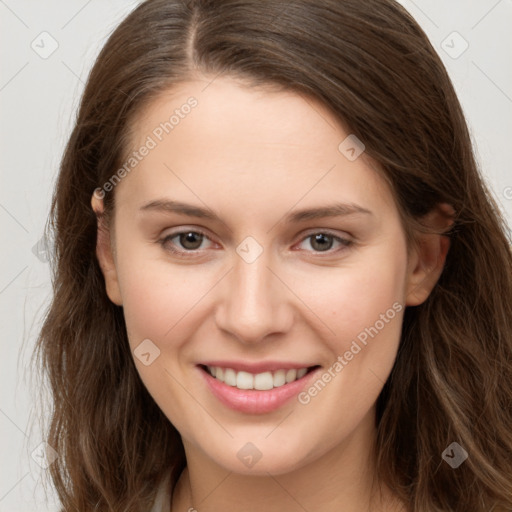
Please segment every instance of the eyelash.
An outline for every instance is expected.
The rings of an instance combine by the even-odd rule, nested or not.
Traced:
[[[196,256],[200,250],[179,250],[168,244],[169,241],[183,234],[193,233],[204,237],[211,241],[208,235],[199,229],[187,229],[170,234],[158,241],[164,249],[178,256],[185,258],[190,258]],[[328,230],[316,230],[318,231],[311,232],[302,238],[300,242],[302,242],[318,234],[327,235],[340,243],[343,246],[337,250],[329,249],[325,251],[311,251],[314,253],[320,255],[324,254],[331,255],[342,251],[353,245],[353,241],[335,235]]]

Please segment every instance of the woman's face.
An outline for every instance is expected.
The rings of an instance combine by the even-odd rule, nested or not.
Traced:
[[[158,405],[181,434],[186,448],[229,470],[240,473],[277,474],[291,471],[374,431],[374,405],[396,357],[405,306],[414,302],[411,289],[418,284],[413,263],[407,259],[405,236],[390,188],[374,169],[358,141],[351,138],[324,106],[291,92],[262,92],[221,77],[210,82],[184,83],[151,103],[134,125],[133,150],[138,152],[137,163],[115,188],[114,267],[105,274],[109,297],[123,307],[131,349],[141,378]],[[217,375],[227,383],[207,373],[207,365]]]

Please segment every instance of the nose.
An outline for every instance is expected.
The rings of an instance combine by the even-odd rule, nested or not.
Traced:
[[[254,261],[249,263],[236,254],[233,268],[223,280],[221,290],[221,299],[216,311],[216,323],[219,328],[235,337],[240,342],[246,344],[253,344],[261,342],[272,335],[283,334],[290,330],[293,320],[293,309],[289,299],[293,296],[276,271],[270,268],[270,262],[265,251]]]

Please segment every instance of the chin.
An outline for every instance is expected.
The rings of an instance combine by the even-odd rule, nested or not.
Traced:
[[[269,443],[262,438],[261,442],[255,441],[249,441],[243,442],[235,441],[233,447],[220,453],[211,453],[210,458],[217,464],[221,466],[228,471],[239,474],[257,476],[268,476],[268,474],[276,475],[290,473],[306,465],[311,457],[310,453],[304,450],[304,443],[292,444],[284,444],[283,440],[276,438],[278,447],[272,446],[275,443]]]

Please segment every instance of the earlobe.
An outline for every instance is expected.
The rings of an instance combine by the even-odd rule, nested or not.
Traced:
[[[422,219],[423,224],[439,232],[437,233],[417,233],[416,242],[412,249],[408,267],[408,275],[405,304],[410,307],[422,304],[428,297],[441,276],[450,245],[450,239],[444,234],[453,223],[454,211],[450,205],[444,203],[439,205]]]
[[[91,206],[96,215],[97,221],[97,232],[96,255],[105,280],[106,292],[110,300],[116,305],[121,306],[122,302],[115,260],[112,252],[110,231],[105,224],[105,220],[103,215],[104,209],[103,200],[93,194],[91,200]]]

